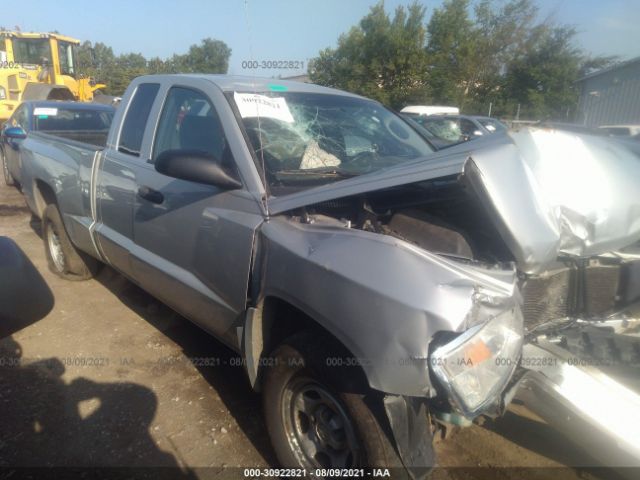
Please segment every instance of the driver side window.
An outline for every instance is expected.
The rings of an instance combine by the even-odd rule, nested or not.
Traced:
[[[191,150],[205,153],[212,156],[219,162],[223,162],[227,150],[227,144],[219,118],[209,99],[202,92],[182,87],[174,87],[169,90],[160,118],[156,135],[153,158],[155,159],[162,153],[169,150]]]

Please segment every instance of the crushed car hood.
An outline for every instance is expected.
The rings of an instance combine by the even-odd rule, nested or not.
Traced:
[[[491,220],[512,253],[520,270],[526,273],[539,273],[556,260],[559,255],[586,257],[602,254],[628,246],[640,240],[640,154],[622,143],[606,138],[555,130],[529,128],[503,135],[493,135],[491,139],[474,141],[437,153],[423,160],[269,200],[269,214],[276,214],[297,208],[343,197],[434,179],[455,176],[476,196],[490,215]]]

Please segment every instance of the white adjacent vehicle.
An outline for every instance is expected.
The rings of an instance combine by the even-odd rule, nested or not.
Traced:
[[[418,105],[416,106],[407,106],[402,109],[400,113],[411,115],[419,116],[442,115],[459,115],[460,113],[459,108],[455,107],[447,106],[430,106]]]

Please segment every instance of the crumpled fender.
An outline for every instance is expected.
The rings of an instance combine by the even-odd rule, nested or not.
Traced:
[[[260,227],[261,273],[260,297],[275,296],[289,302],[317,321],[347,347],[364,370],[371,387],[388,393],[418,396],[434,396],[435,392],[429,377],[429,344],[438,331],[460,332],[506,309],[520,308],[521,300],[516,284],[517,279],[514,267],[487,269],[457,262],[425,251],[396,238],[344,227],[313,224],[301,224],[283,217],[274,217]]]

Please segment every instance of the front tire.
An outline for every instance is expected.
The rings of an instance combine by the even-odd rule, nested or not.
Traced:
[[[10,186],[15,186],[16,184],[15,180],[9,171],[6,158],[4,151],[0,148],[0,161],[2,164],[3,176],[5,185]]]
[[[290,338],[277,348],[269,359],[269,365],[264,378],[263,402],[267,428],[279,462],[286,468],[326,469],[361,468],[373,467],[400,468],[402,464],[381,423],[385,421],[381,398],[356,378],[363,377],[356,367],[336,367],[327,359],[343,358],[327,348],[317,335],[301,334]]]
[[[42,233],[49,269],[58,276],[67,280],[73,280],[77,281],[90,279],[96,274],[99,269],[100,264],[97,260],[75,248],[68,236],[58,209],[56,205],[50,204],[44,209],[42,220]]]

